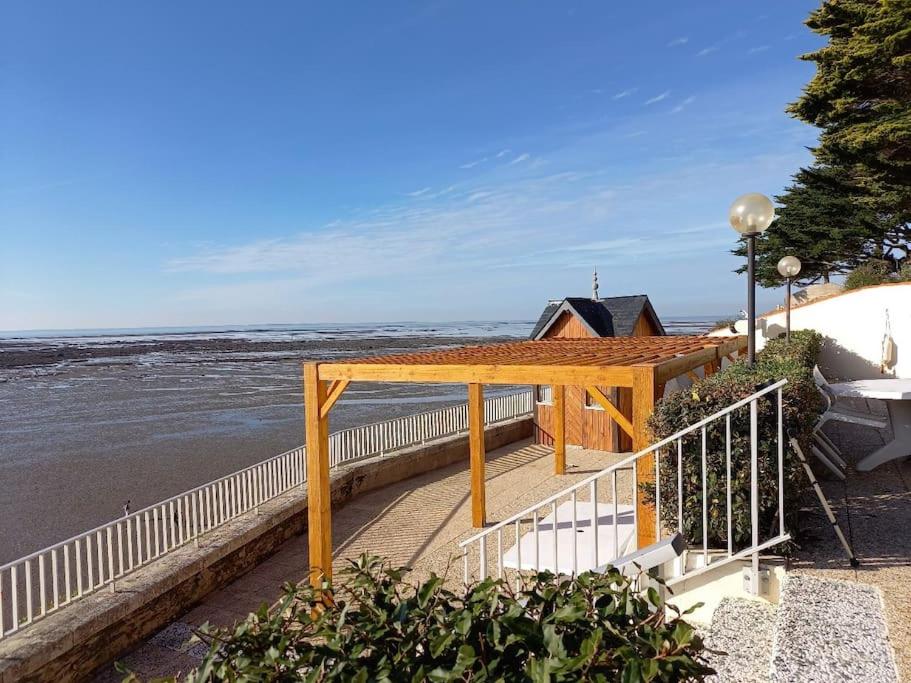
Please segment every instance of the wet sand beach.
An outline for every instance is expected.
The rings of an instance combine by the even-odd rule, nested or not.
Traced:
[[[301,445],[304,439],[300,363],[306,361],[505,340],[506,336],[413,336],[280,340],[175,338],[98,340],[0,340],[0,564],[92,528],[120,515],[127,499],[134,510]],[[374,385],[351,386],[332,414],[331,431],[466,401],[463,386]]]

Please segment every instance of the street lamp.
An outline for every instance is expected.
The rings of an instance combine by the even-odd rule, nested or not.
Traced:
[[[781,258],[777,265],[777,269],[781,276],[785,278],[787,283],[786,298],[786,339],[788,343],[790,342],[791,316],[791,290],[792,280],[799,274],[802,265],[800,260],[796,257],[788,255]]]
[[[755,243],[756,237],[767,229],[775,217],[773,204],[769,198],[759,193],[748,193],[737,198],[732,204],[729,210],[729,220],[732,227],[747,240],[748,273],[748,354],[747,363],[749,367],[754,364],[756,348],[755,337],[756,314],[755,307]]]

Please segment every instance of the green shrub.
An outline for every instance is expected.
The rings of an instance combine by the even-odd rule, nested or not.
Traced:
[[[868,261],[859,266],[847,275],[844,286],[846,290],[881,284],[891,280],[891,269],[888,262],[876,259]]]
[[[652,587],[643,593],[635,590],[634,581],[613,570],[604,574],[586,573],[571,581],[543,573],[530,579],[520,592],[513,592],[505,582],[488,579],[458,592],[449,591],[437,575],[415,587],[404,582],[405,569],[392,569],[376,557],[363,556],[345,571],[333,599],[322,601],[310,587],[288,587],[280,608],[270,611],[264,606],[232,630],[214,630],[201,637],[211,643],[210,653],[188,681],[579,681],[700,681],[713,672],[702,659],[703,643],[692,627],[677,616],[668,620],[658,592]]]
[[[787,430],[793,430],[801,444],[806,445],[823,406],[811,374],[821,345],[821,335],[812,331],[793,332],[790,345],[783,339],[770,340],[751,369],[740,359],[720,372],[695,382],[689,390],[677,392],[659,401],[649,423],[655,440],[665,438],[754,393],[759,385],[787,378],[788,382],[782,389],[785,432],[784,457],[785,509],[790,516],[787,527],[795,530],[797,503],[805,478],[801,465],[791,453],[787,443]],[[778,454],[777,401],[774,392],[757,401],[759,442],[758,457],[759,516],[764,539],[778,532]],[[731,413],[732,525],[733,546],[735,550],[749,546],[751,541],[750,488],[750,410],[748,405]],[[713,421],[706,429],[706,480],[709,493],[707,537],[710,547],[727,547],[726,452],[726,420]],[[697,431],[683,440],[684,534],[688,541],[698,546],[703,539],[701,433]],[[660,454],[662,518],[667,528],[677,528],[677,454],[675,445]]]
[[[899,270],[898,275],[898,280],[904,282],[911,281],[911,259],[905,258]]]

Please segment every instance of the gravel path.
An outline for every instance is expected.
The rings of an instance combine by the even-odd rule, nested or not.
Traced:
[[[769,603],[753,600],[728,598],[722,601],[712,616],[711,630],[706,639],[706,647],[726,654],[710,654],[709,663],[719,673],[708,680],[719,683],[768,683],[777,608]]]
[[[851,581],[839,581],[808,576],[792,575],[786,579],[782,592],[773,647],[771,678],[772,683],[828,683],[832,681],[855,681],[859,683],[895,683],[899,680],[888,639],[881,594],[875,587]]]

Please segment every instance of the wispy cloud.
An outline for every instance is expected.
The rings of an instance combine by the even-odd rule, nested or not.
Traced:
[[[769,45],[763,45],[759,46],[753,47],[748,50],[747,54],[754,54],[763,52],[771,48]]]
[[[671,92],[672,91],[668,90],[660,94],[645,101],[644,103],[646,106],[654,104],[662,101],[666,99],[670,96]]]
[[[681,46],[686,44],[689,42],[689,38],[684,36],[685,37],[678,37],[674,39],[667,43],[667,47],[671,48]]]
[[[528,153],[522,153],[508,163],[511,165],[522,163],[529,160],[532,156]]]
[[[638,88],[631,88],[624,90],[617,93],[611,98],[614,100],[619,100],[628,97],[636,92]]]
[[[412,192],[406,193],[407,196],[412,197],[420,197],[430,192],[432,188],[430,187],[426,187]]]
[[[696,53],[696,56],[703,57],[708,55],[719,50],[719,46],[710,46],[703,49]]]
[[[689,96],[682,101],[671,110],[671,113],[678,113],[682,111],[686,107],[690,104],[695,101],[695,96]]]
[[[488,156],[483,158],[479,159],[469,162],[463,164],[458,167],[461,169],[470,169],[475,167],[488,161]]]
[[[511,150],[507,148],[500,151],[496,154],[496,158],[502,158],[507,155],[511,153]]]

